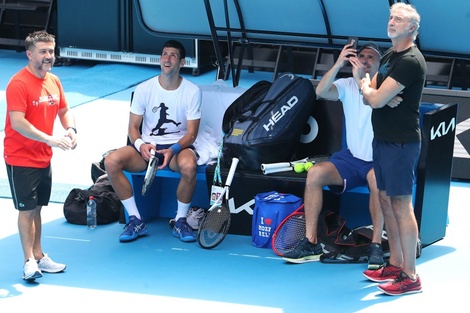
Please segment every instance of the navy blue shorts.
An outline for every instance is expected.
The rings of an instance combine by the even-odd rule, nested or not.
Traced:
[[[378,189],[386,192],[388,196],[393,196],[412,195],[415,182],[416,173],[416,169],[419,159],[421,147],[421,142],[409,143],[404,144],[379,141],[374,139],[373,142],[373,160]]]
[[[158,144],[156,148],[158,149],[156,150],[162,150],[170,148],[173,144]],[[159,165],[163,163],[164,156],[162,154],[158,153],[155,154],[159,161]],[[199,159],[199,155],[195,149],[193,145],[189,146],[191,147],[187,147],[192,150],[196,156],[196,159]],[[134,147],[135,150],[137,151],[137,150],[133,144],[129,143],[128,145]],[[138,152],[140,153],[139,150]],[[148,161],[147,162],[148,164]]]
[[[357,158],[352,155],[349,149],[342,149],[331,156],[328,161],[332,163],[337,169],[344,182],[343,186],[332,185],[327,187],[333,192],[339,194],[352,189],[359,186],[368,186],[367,179],[367,175],[372,168],[373,164],[372,162],[368,162]]]

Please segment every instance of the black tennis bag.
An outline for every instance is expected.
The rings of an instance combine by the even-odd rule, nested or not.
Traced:
[[[318,227],[318,242],[322,245],[323,253],[320,258],[321,263],[361,263],[368,262],[369,246],[373,238],[373,226],[369,225],[357,227],[351,230],[346,225],[346,221],[343,217],[332,211],[324,209],[319,216]],[[390,255],[390,251],[387,234],[383,229],[381,239],[382,250],[384,254],[384,259],[388,260]],[[419,236],[416,249],[416,258],[420,258],[422,251],[422,244]]]
[[[321,244],[323,249],[323,253],[320,258],[321,263],[362,263],[368,261],[368,249],[373,237],[373,230],[372,225],[358,227],[351,230],[346,225],[346,221],[343,217],[332,211],[326,209],[321,212],[318,223],[318,240]],[[384,253],[384,257],[388,258],[389,254],[389,250],[388,239],[384,230],[382,233],[382,248]]]
[[[223,155],[223,164],[228,167],[233,157],[237,157],[239,161],[238,167],[243,170],[260,171],[261,163],[270,163],[292,161],[302,133],[307,125],[307,121],[312,111],[316,96],[313,86],[309,79],[304,78],[291,74],[282,74],[272,83],[261,81],[254,85],[232,103],[227,109],[224,115],[222,128],[224,132]]]

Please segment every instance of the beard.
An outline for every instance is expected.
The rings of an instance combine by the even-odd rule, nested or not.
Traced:
[[[36,67],[37,70],[42,71],[50,71],[53,67],[55,60],[55,58],[51,58],[51,59],[40,61],[42,62],[37,62],[35,67]]]
[[[411,30],[412,26],[410,23],[409,25],[404,28],[406,29],[398,28],[398,31],[396,28],[392,31],[391,32],[388,28],[387,30],[387,34],[390,39],[395,39],[399,37],[402,37],[407,36],[411,34]]]
[[[390,39],[394,39],[398,37],[399,35],[395,32],[393,32],[387,31],[387,34]]]

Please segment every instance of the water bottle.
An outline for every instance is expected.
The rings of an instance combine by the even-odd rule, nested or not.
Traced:
[[[87,202],[86,209],[87,207],[87,225],[89,229],[95,229],[97,225],[97,218],[96,207],[96,203],[93,196],[90,196]]]

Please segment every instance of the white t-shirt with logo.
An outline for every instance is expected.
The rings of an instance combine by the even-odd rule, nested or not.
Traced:
[[[201,90],[197,85],[184,78],[179,87],[175,90],[166,90],[161,87],[157,76],[139,84],[134,91],[134,95],[130,110],[131,113],[143,116],[142,133],[142,139],[146,142],[154,142],[157,144],[172,144],[176,142],[187,133],[187,121],[201,119]]]

